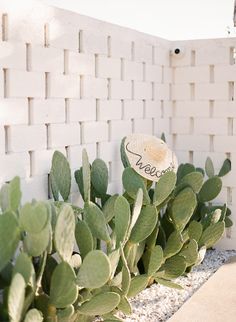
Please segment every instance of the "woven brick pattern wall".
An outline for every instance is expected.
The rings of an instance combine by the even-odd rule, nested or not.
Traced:
[[[50,168],[52,155],[55,149],[59,150],[67,156],[73,171],[81,166],[81,149],[86,148],[91,162],[97,157],[104,159],[108,164],[110,175],[109,191],[113,193],[121,190],[121,177],[122,169],[119,152],[121,138],[133,132],[140,132],[159,135],[163,129],[163,124],[159,124],[159,119],[170,106],[170,94],[171,72],[169,64],[169,42],[161,39],[92,19],[62,10],[43,6],[38,2],[28,1],[29,5],[11,1],[0,1],[0,15],[2,24],[0,49],[0,183],[10,180],[15,175],[20,175],[22,184],[23,200],[30,200],[34,197],[40,199],[48,198],[48,175]],[[74,182],[72,189],[75,197],[78,190]]]
[[[164,132],[168,142],[176,152],[180,162],[193,162],[198,166],[203,166],[207,155],[213,159],[217,172],[226,156],[232,160],[232,172],[224,178],[224,186],[218,202],[228,202],[236,220],[236,86],[235,39],[176,42],[172,42],[69,12],[41,5],[40,2],[26,1],[2,0],[0,4],[0,22],[2,26],[0,33],[0,185],[17,175],[21,177],[23,196],[23,202],[33,198],[44,199],[49,197],[48,180],[52,155],[56,148],[67,156],[73,171],[81,166],[81,149],[86,148],[91,162],[98,156],[107,161],[110,176],[109,191],[113,193],[121,191],[121,177],[122,169],[119,153],[119,147],[122,137],[133,132],[152,134],[159,136]],[[221,245],[227,248],[236,247],[236,229],[232,227]],[[80,203],[77,186],[73,181],[72,190],[72,200]],[[180,46],[184,49],[182,55],[170,55],[171,49]]]
[[[172,55],[171,62],[173,74],[173,82],[171,87],[172,111],[172,115],[169,121],[169,130],[172,137],[173,147],[177,154],[180,160],[193,163],[198,166],[203,167],[207,156],[211,157],[214,163],[217,174],[225,158],[228,157],[232,163],[232,172],[223,178],[223,189],[217,201],[222,203],[227,202],[232,211],[234,222],[236,211],[236,90],[235,83],[236,79],[235,48],[235,39],[214,40],[187,41],[180,43],[172,43],[173,48],[181,45],[184,52],[182,56]],[[236,229],[234,225],[227,233],[227,236],[221,245],[229,248],[236,245]]]

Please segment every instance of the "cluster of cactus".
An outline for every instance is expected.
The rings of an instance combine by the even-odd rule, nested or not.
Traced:
[[[3,186],[0,193],[0,321],[25,322],[85,322],[92,321],[98,314],[105,322],[122,321],[116,314],[118,310],[126,314],[132,313],[129,298],[134,296],[155,281],[169,287],[182,288],[172,280],[188,271],[202,261],[206,249],[214,245],[223,234],[225,226],[231,225],[229,209],[225,206],[213,206],[209,202],[217,196],[222,186],[220,177],[230,171],[230,161],[226,160],[219,174],[215,176],[212,162],[209,158],[206,163],[206,172],[209,177],[204,183],[204,171],[189,164],[181,165],[178,170],[177,175],[173,172],[166,172],[155,185],[140,176],[131,168],[124,152],[122,142],[121,149],[122,159],[125,167],[122,178],[125,191],[121,196],[108,194],[108,170],[105,162],[98,158],[90,165],[85,149],[82,155],[82,167],[75,172],[75,179],[84,202],[83,209],[69,202],[71,189],[71,171],[68,161],[62,153],[56,151],[53,156],[50,177],[50,184],[53,200],[39,202],[34,200],[21,206],[20,181],[18,177]]]

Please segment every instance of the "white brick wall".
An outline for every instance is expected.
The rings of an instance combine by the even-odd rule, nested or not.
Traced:
[[[233,167],[232,171],[223,181],[224,188],[220,197],[228,200],[236,222],[236,189],[235,185],[236,139],[236,110],[235,106],[236,94],[236,66],[233,55],[235,39],[225,39],[172,42],[59,9],[47,7],[37,1],[28,1],[23,11],[20,4],[14,0],[2,0],[0,4],[0,12],[8,15],[9,25],[3,24],[1,29],[7,37],[1,35],[0,46],[0,183],[9,180],[15,175],[19,175],[22,180],[23,201],[34,198],[48,198],[48,175],[54,150],[58,149],[67,155],[73,170],[80,167],[82,148],[87,149],[91,162],[97,156],[109,163],[110,175],[109,192],[121,192],[121,175],[122,169],[119,153],[120,140],[126,135],[133,132],[149,133],[159,136],[164,132],[168,142],[176,152],[180,162],[188,162],[193,159],[196,166],[203,166],[207,155],[211,156],[218,170],[225,157],[231,158]],[[231,239],[226,238],[221,245],[236,248],[236,229],[231,229]],[[179,57],[169,54],[176,45],[185,48],[183,56]],[[76,195],[76,186],[73,182],[73,199]]]

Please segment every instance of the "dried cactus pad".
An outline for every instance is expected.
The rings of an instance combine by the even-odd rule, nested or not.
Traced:
[[[139,174],[144,177],[152,181],[158,181],[163,174],[169,171],[177,172],[177,159],[174,153],[172,152],[164,141],[154,136],[147,135],[141,134],[133,134],[126,137],[124,144],[124,150],[125,152],[131,167]]]

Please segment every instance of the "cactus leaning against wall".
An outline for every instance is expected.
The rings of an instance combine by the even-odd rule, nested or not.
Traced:
[[[225,225],[231,225],[230,212],[226,205],[216,207],[210,203],[218,194],[221,188],[221,176],[230,171],[230,162],[226,160],[219,174],[215,175],[212,163],[209,158],[206,163],[206,172],[209,178],[204,182],[204,171],[189,164],[181,165],[176,173],[166,172],[155,185],[143,178],[131,168],[121,145],[122,159],[125,167],[123,175],[124,195],[108,195],[108,170],[105,162],[98,158],[90,165],[85,149],[82,158],[82,167],[75,172],[75,179],[84,202],[83,209],[70,203],[71,181],[71,170],[68,162],[62,153],[56,151],[53,156],[50,177],[50,185],[54,201],[34,201],[21,205],[20,179],[17,177],[3,186],[0,192],[0,320],[16,322],[20,321],[81,322],[92,321],[98,314],[106,321],[120,321],[114,314],[119,310],[129,315],[132,310],[129,299],[154,282],[170,287],[182,288],[172,280],[187,272],[202,261],[206,248],[212,247],[223,234]]]

